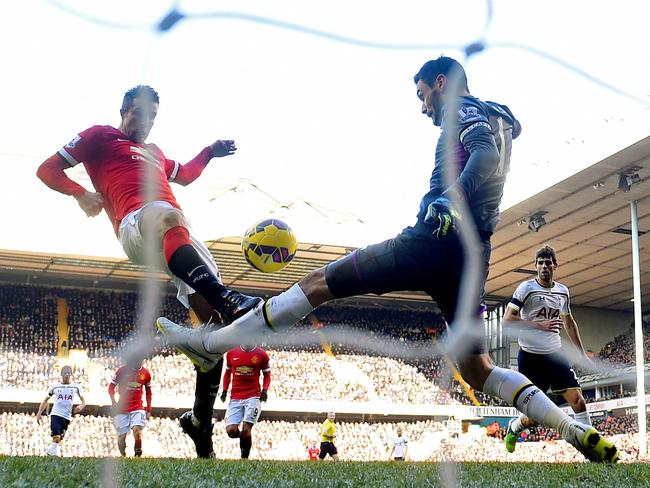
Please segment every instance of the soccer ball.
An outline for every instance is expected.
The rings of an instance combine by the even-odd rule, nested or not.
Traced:
[[[275,219],[267,219],[259,222],[250,227],[245,233],[242,242],[242,251],[245,258],[252,267],[262,272],[269,273],[279,271],[289,264],[295,255],[297,248],[297,241],[295,235],[289,226],[281,220]]]

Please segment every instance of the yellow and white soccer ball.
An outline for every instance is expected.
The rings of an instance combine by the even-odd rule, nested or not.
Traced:
[[[297,241],[295,235],[289,226],[279,219],[266,219],[255,224],[246,231],[242,241],[242,251],[245,258],[252,267],[262,272],[269,273],[279,271],[288,265],[294,257],[297,249]]]

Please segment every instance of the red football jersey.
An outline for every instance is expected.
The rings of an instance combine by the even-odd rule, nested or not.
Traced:
[[[119,130],[110,126],[94,126],[81,132],[69,143],[58,151],[72,167],[82,162],[96,191],[104,195],[105,209],[117,233],[121,219],[130,212],[142,207],[146,202],[144,194],[145,189],[144,182],[145,175],[149,173],[153,174],[154,200],[166,201],[176,208],[181,208],[176,201],[169,184],[175,178],[180,166],[177,162],[167,159],[159,148],[153,144],[138,144],[132,141]],[[146,167],[153,167],[156,171],[146,172]]]
[[[310,448],[308,451],[310,460],[317,460],[320,452],[321,451],[317,448]]]
[[[116,372],[110,384],[118,387],[119,398],[118,405],[118,409],[121,413],[139,410],[144,410],[142,398],[142,392],[144,386],[147,390],[147,399],[148,401],[147,410],[151,410],[151,392],[150,388],[151,374],[146,368],[142,367],[138,370],[134,370],[127,366],[122,366]]]
[[[227,391],[232,375],[232,386],[230,399],[247,399],[260,396],[261,391],[259,382],[260,372],[264,373],[264,378],[263,389],[267,390],[270,384],[270,374],[269,357],[268,353],[261,348],[257,347],[251,351],[245,351],[239,346],[227,352],[226,357],[226,365],[223,384],[223,390]]]

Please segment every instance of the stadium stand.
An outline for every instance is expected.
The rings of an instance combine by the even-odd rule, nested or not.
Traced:
[[[313,344],[302,346],[280,345],[270,350],[274,379],[269,393],[270,399],[311,401],[376,402],[383,404],[471,404],[467,394],[457,381],[448,379],[445,362],[435,359],[404,361],[379,355],[367,349],[387,335],[405,346],[435,339],[444,328],[435,312],[399,311],[384,308],[372,309],[355,306],[326,306],[304,324],[316,330]],[[120,365],[122,346],[128,341],[136,320],[137,300],[136,293],[20,285],[0,285],[0,376],[4,392],[38,392],[39,398],[59,377],[61,364],[70,360],[62,357],[72,350],[83,350],[82,361],[72,361],[74,378],[82,384],[86,393],[103,394],[114,371]],[[338,446],[344,460],[385,460],[390,449],[390,440],[398,424],[410,442],[409,457],[414,460],[582,462],[581,456],[564,444],[553,431],[538,426],[522,435],[522,447],[508,456],[500,443],[505,433],[503,426],[485,429],[473,424],[467,433],[453,433],[441,422],[423,420],[406,422],[339,422]],[[318,438],[319,422],[267,419],[263,419],[256,428],[253,456],[259,459],[307,459],[306,447]],[[82,415],[74,418],[63,446],[64,456],[117,456],[112,420],[106,416]],[[7,407],[0,417],[1,455],[41,455],[49,442],[48,428],[37,424],[33,415]],[[154,377],[154,398],[190,396],[194,387],[194,369],[185,357],[164,348],[145,363]],[[175,418],[165,417],[171,412],[159,412],[149,423],[145,440],[145,456],[193,457],[194,450],[190,440],[182,434]],[[623,460],[636,457],[632,433],[637,430],[636,417],[606,415],[593,423],[607,435],[616,436],[625,450]],[[633,341],[629,332],[613,339],[599,354],[602,359],[627,365],[633,361]],[[321,342],[342,326],[348,329],[370,331],[365,344],[345,344],[333,341],[324,348]],[[239,458],[238,444],[226,437],[222,422],[218,422],[213,433],[218,458]],[[65,299],[69,329],[66,350],[58,352],[57,299]],[[188,314],[172,296],[163,296],[161,310],[176,321],[188,322]],[[476,391],[479,402],[486,405],[502,405]]]

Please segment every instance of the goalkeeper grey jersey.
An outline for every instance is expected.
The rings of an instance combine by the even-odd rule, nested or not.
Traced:
[[[542,287],[534,278],[522,283],[518,286],[508,306],[519,312],[521,319],[532,321],[540,321],[559,318],[570,313],[570,297],[568,287],[558,282],[554,282],[551,288]],[[524,325],[520,331],[518,342],[520,346],[524,351],[537,354],[547,354],[555,352],[561,348],[561,340],[559,332],[544,331]]]

